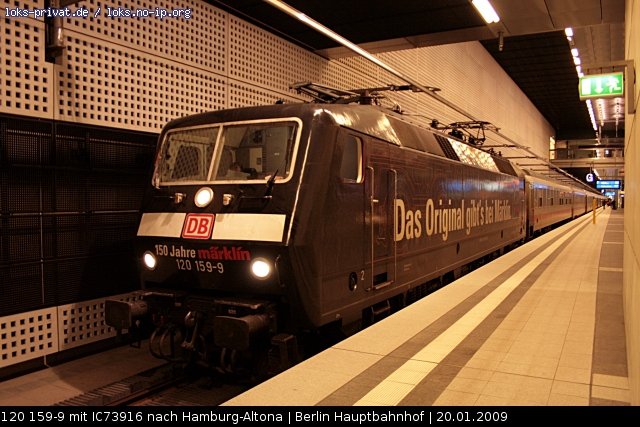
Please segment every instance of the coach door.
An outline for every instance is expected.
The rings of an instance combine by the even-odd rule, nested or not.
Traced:
[[[367,251],[370,275],[366,290],[376,290],[381,289],[392,284],[395,279],[395,249],[392,232],[393,226],[393,201],[397,183],[397,172],[391,168],[389,144],[379,140],[368,138],[365,144],[365,155],[366,173],[365,177],[367,221],[368,229],[366,239],[369,243]]]

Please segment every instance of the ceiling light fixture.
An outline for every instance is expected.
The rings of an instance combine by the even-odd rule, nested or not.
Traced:
[[[577,48],[571,48],[571,52],[574,63],[576,66],[576,70],[578,77],[582,77],[585,75],[582,71],[581,64],[581,60],[579,57],[579,53]],[[572,40],[568,38],[570,42],[572,46],[573,44]],[[570,28],[567,29],[570,30]]]
[[[601,127],[602,126],[604,125],[604,120],[607,120],[607,117],[605,109],[605,101],[602,99],[598,99],[597,103],[598,105],[598,109]]]
[[[591,100],[587,100],[586,102],[588,109],[592,125],[594,131],[597,131],[597,127],[595,117]]]
[[[482,16],[485,21],[488,24],[496,22],[497,23],[500,19],[498,15],[495,10],[489,2],[488,0],[472,0],[473,5],[479,12]]]
[[[570,46],[574,47],[573,33],[574,35],[572,28],[568,27],[569,28],[565,28],[565,33],[566,37],[569,42]]]

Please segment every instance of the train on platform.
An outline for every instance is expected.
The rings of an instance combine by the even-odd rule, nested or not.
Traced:
[[[106,322],[119,330],[133,328],[142,317],[154,325],[149,344],[154,355],[170,360],[190,359],[224,372],[278,370],[296,362],[299,347],[310,347],[324,337],[351,333],[400,309],[492,258],[553,226],[591,211],[593,200],[603,198],[598,192],[525,171],[501,156],[474,145],[459,132],[418,125],[404,115],[372,103],[372,91],[335,92],[318,85],[308,84],[295,87],[316,93],[315,101],[223,110],[176,119],[166,125],[160,134],[151,185],[144,199],[135,248],[139,260],[143,295],[137,302],[110,300],[106,303]]]

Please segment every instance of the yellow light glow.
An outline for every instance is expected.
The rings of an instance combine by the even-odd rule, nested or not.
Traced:
[[[212,189],[208,187],[203,187],[198,190],[194,198],[194,202],[197,207],[206,207],[211,202],[213,198],[213,194],[214,194]]]
[[[480,13],[485,21],[489,24],[490,23],[499,22],[500,18],[493,7],[488,0],[473,0],[472,3]]]
[[[251,266],[251,270],[254,276],[260,279],[263,279],[267,277],[271,274],[271,266],[266,260],[258,258],[252,262]]]

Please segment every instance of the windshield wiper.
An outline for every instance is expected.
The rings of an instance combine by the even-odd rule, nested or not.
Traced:
[[[270,197],[274,186],[276,177],[279,170],[280,169],[276,169],[275,171],[269,179],[266,184],[267,190],[266,188],[265,197]]]

